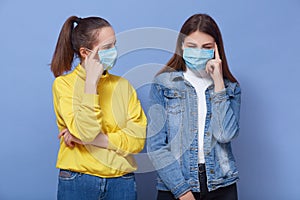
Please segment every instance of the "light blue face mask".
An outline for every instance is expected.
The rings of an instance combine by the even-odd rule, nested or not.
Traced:
[[[100,58],[100,63],[103,64],[104,70],[108,70],[112,69],[117,59],[117,55],[118,56],[116,47],[114,47],[112,48],[103,50],[99,50],[98,53],[98,54]]]
[[[183,53],[183,59],[184,59],[187,66],[188,67],[192,70],[196,70],[197,71],[206,69],[206,65],[208,61],[214,57],[214,50],[212,49],[206,49],[188,48],[184,48]]]

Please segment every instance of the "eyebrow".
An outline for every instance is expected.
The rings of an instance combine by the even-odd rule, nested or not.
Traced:
[[[213,42],[209,42],[202,44],[202,46],[214,45],[213,44]],[[186,42],[186,45],[193,45],[197,46],[197,44],[192,42]]]
[[[208,43],[205,43],[201,46],[213,45],[213,42],[206,42]]]
[[[116,44],[116,40],[113,41],[109,43],[105,43],[107,44],[102,45],[102,47],[106,47],[113,44],[115,45]]]
[[[188,45],[198,45],[196,43],[190,42],[185,43]]]

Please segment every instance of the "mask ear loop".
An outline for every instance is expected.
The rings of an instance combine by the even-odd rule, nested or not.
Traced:
[[[90,48],[84,48],[90,52],[94,52],[95,51],[88,49]]]

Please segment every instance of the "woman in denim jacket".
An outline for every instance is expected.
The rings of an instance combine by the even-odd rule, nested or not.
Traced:
[[[149,122],[147,129],[148,133],[147,148],[149,156],[158,174],[158,181],[157,185],[158,193],[157,199],[215,199],[230,200],[237,199],[237,192],[236,183],[238,179],[238,173],[230,142],[239,134],[239,117],[241,98],[240,86],[229,70],[220,31],[215,21],[209,16],[205,14],[197,14],[192,16],[183,24],[177,41],[176,52],[166,65],[155,78],[150,91],[151,105],[148,115]]]

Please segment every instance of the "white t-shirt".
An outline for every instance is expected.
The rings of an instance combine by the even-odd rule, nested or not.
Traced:
[[[205,94],[206,89],[213,83],[213,81],[210,76],[210,75],[205,72],[207,71],[202,70],[197,73],[192,71],[188,68],[187,67],[187,71],[183,73],[186,80],[195,88],[198,99],[198,163],[205,163],[204,152],[203,145],[204,147],[204,130],[207,111],[206,99]]]

